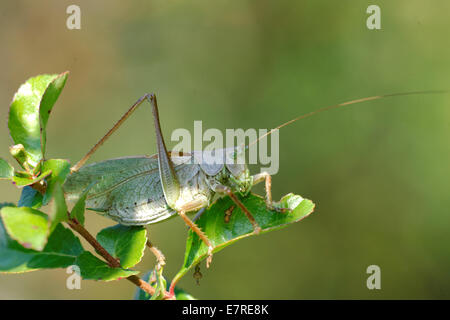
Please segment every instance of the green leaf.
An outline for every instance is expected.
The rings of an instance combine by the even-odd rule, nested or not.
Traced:
[[[36,209],[41,208],[42,204],[43,197],[41,193],[29,186],[25,186],[22,190],[22,191],[18,204],[19,207],[30,207]]]
[[[155,288],[155,292],[150,298],[150,300],[163,300],[166,294],[167,282],[163,276],[162,273],[163,273],[163,269],[161,266],[159,269],[153,270],[152,276],[149,278],[153,278],[155,279],[153,283],[151,283],[154,288]]]
[[[37,208],[47,204],[53,196],[56,182],[62,185],[70,170],[70,165],[67,160],[57,159],[50,159],[37,168],[44,172],[37,177],[33,177],[31,174],[24,172],[17,172],[13,178],[13,182],[19,187],[25,186],[24,190],[22,192],[21,197],[19,202],[19,206],[25,206]],[[43,180],[46,179],[45,183],[47,184],[46,191],[43,197],[41,193],[30,187],[26,187]]]
[[[63,184],[66,178],[70,171],[70,164],[67,160],[61,159],[49,159],[43,163],[41,171],[46,172],[51,170],[51,175],[47,179],[47,188],[43,200],[43,205],[47,205],[50,201],[53,195],[54,186],[57,181],[61,185]]]
[[[43,96],[50,83],[58,76],[56,75],[40,75],[29,79],[19,88],[14,97],[10,109],[8,126],[9,126],[11,136],[16,144],[22,144],[26,150],[32,157],[34,161],[34,167],[43,157],[41,146],[40,117],[39,107]]]
[[[253,231],[253,227],[244,214],[234,203],[228,196],[220,199],[205,212],[198,221],[197,224],[210,240],[214,248],[213,252],[217,252],[229,245],[241,239],[254,235]],[[291,211],[284,213],[269,210],[266,205],[264,199],[254,194],[251,194],[246,197],[242,197],[241,201],[252,214],[262,229],[261,233],[264,233],[280,229],[301,220],[313,212],[314,206],[313,202],[297,195],[289,194],[283,197],[277,205],[282,207],[291,209]],[[208,249],[198,236],[190,230],[186,245],[185,259],[182,267],[173,280],[171,286],[174,286],[179,280],[183,276],[194,266],[207,257],[207,253]],[[227,223],[225,212],[229,210],[234,207]]]
[[[34,209],[26,207],[6,207],[1,209],[0,213],[6,230],[10,237],[18,241],[23,247],[41,251],[45,246],[49,232],[48,217],[43,213]]]
[[[147,239],[145,227],[131,226],[126,226],[118,224],[114,226],[103,229],[97,235],[97,241],[114,257],[119,259],[120,263],[123,268],[130,268],[137,264],[143,257]]]
[[[34,168],[43,157],[45,149],[45,129],[48,119],[48,115],[52,108],[64,85],[67,76],[67,72],[59,75],[41,75],[28,79],[19,89],[14,96],[10,109],[8,125],[10,132],[15,144],[22,144],[27,152],[30,156],[30,165]],[[42,135],[42,145],[41,142],[41,133]]]
[[[2,219],[0,219],[0,248],[4,248],[8,247],[11,242],[15,240],[13,240],[11,239],[7,233],[3,223]],[[8,203],[1,203],[0,206],[0,215],[2,209],[8,207],[16,207],[12,204]]]
[[[29,268],[27,265],[34,256],[34,253],[31,249],[30,252],[23,251],[27,249],[17,249],[17,250],[6,248],[0,248],[0,272],[11,273],[19,273],[37,270],[34,268]]]
[[[74,264],[78,256],[84,251],[80,241],[73,233],[71,230],[64,227],[60,224],[58,224],[50,236],[47,244],[43,251],[34,256],[27,265],[31,268],[64,268]]]
[[[39,109],[41,129],[41,140],[42,154],[45,155],[46,145],[46,128],[51,111],[63,88],[66,82],[68,76],[68,72],[64,72],[56,77],[52,82],[50,82],[43,95],[41,101]]]
[[[123,268],[110,268],[107,264],[96,257],[89,252],[85,251],[79,255],[75,263],[80,268],[81,276],[86,280],[96,280],[109,281],[131,276],[139,273],[138,271],[122,269]]]
[[[9,150],[11,155],[13,156],[22,167],[24,169],[28,172],[32,171],[29,165],[29,164],[34,162],[33,161],[29,153],[27,153],[23,145],[22,144],[18,144],[16,145],[10,146]]]
[[[182,289],[177,287],[176,286],[174,291],[176,299],[177,300],[198,300],[195,298],[191,295]]]
[[[9,202],[3,202],[1,203],[0,204],[0,209],[1,209],[5,207],[15,207],[17,206],[13,203]]]
[[[14,169],[8,162],[1,158],[0,159],[0,179],[11,179],[14,175]]]
[[[19,243],[8,236],[0,219],[0,272],[15,273],[32,271],[47,268],[65,268],[74,264],[76,259],[83,251],[80,241],[69,229],[64,228],[61,224],[57,226],[50,236],[48,242],[43,251],[37,251],[23,248]]]
[[[6,247],[8,246],[10,237],[7,234],[3,224],[2,219],[0,219],[0,248]],[[1,213],[1,209],[8,207],[16,207],[15,204],[7,202],[2,202],[4,203],[0,203],[0,215]]]
[[[13,183],[18,187],[22,187],[34,184],[42,180],[51,175],[52,171],[48,170],[39,175],[40,176],[34,177],[28,173],[22,172],[16,172],[13,178],[12,179]]]
[[[78,199],[72,210],[70,214],[71,218],[75,218],[80,224],[84,226],[85,216],[84,217],[85,210],[85,206],[86,198],[90,189],[96,184],[96,182],[92,182],[91,184],[87,186]]]
[[[53,231],[54,229],[60,222],[69,220],[68,219],[67,210],[67,206],[65,200],[63,191],[60,183],[57,181],[54,185],[54,192],[53,190],[55,200],[52,214],[50,215],[51,219],[51,222],[50,231]]]

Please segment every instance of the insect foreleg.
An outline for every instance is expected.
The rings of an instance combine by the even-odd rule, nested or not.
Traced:
[[[256,221],[251,213],[232,191],[229,187],[221,185],[217,185],[214,187],[214,191],[223,194],[227,194],[240,209],[244,212],[246,216],[253,226],[255,234],[259,234],[261,230],[261,228]]]
[[[272,199],[271,187],[272,183],[271,176],[268,172],[262,172],[253,176],[253,185],[255,185],[263,181],[265,181],[266,204],[269,209],[281,212],[286,212],[288,209],[276,206]]]
[[[255,185],[263,181],[265,181],[266,202],[266,203],[270,208],[272,205],[271,183],[271,175],[266,172],[262,172],[253,176],[253,185]]]

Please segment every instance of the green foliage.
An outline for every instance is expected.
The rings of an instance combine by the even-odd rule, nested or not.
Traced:
[[[29,207],[37,209],[41,207],[42,206],[43,196],[40,192],[33,188],[29,186],[25,186],[22,190],[22,191],[18,204],[19,207]]]
[[[9,163],[4,160],[0,158],[0,179],[11,179],[14,175],[14,169]]]
[[[46,128],[49,117],[52,109],[62,90],[63,89],[68,76],[68,71],[54,77],[52,81],[48,83],[46,90],[42,96],[39,108],[39,114],[41,129],[41,143],[42,155],[46,154],[45,153],[46,143]]]
[[[79,240],[70,230],[65,228],[60,223],[50,236],[46,245],[42,251],[38,251],[25,248],[7,234],[4,225],[0,222],[0,272],[4,272],[13,273],[30,271],[47,268],[64,268],[74,264],[76,257],[84,251]]]
[[[22,193],[17,207],[9,203],[0,205],[0,271],[10,273],[31,271],[48,268],[64,268],[74,264],[79,265],[82,278],[108,281],[130,276],[139,272],[120,268],[112,268],[107,264],[83,249],[79,240],[70,229],[64,228],[60,223],[68,220],[68,211],[62,186],[70,170],[69,161],[60,159],[44,159],[46,143],[46,127],[50,113],[66,81],[68,72],[58,75],[44,75],[31,78],[19,88],[11,105],[8,125],[15,145],[10,148],[10,152],[25,171],[15,171],[13,167],[4,160],[0,158],[0,179],[9,179],[18,187],[22,187]],[[142,258],[146,240],[146,230],[142,228],[128,228],[120,226],[116,228],[108,228],[99,233],[98,238],[112,254],[120,259],[124,267],[131,267],[138,263]],[[78,222],[84,223],[85,199],[91,184],[82,195],[71,212],[71,216],[76,218]],[[49,214],[36,210],[47,203],[54,199],[53,208]]]
[[[198,300],[195,298],[184,290],[180,288],[176,287],[175,288],[174,292],[177,300]]]
[[[61,186],[59,182],[57,181],[54,186],[53,195],[53,196],[55,200],[53,208],[51,215],[51,223],[50,230],[52,231],[60,222],[67,221],[68,219],[67,210],[67,206],[64,198],[64,194]]]
[[[83,279],[90,280],[97,280],[108,281],[115,280],[133,275],[140,273],[138,271],[128,270],[120,268],[112,268],[89,252],[85,251],[78,256],[75,263],[80,269],[81,275]]]
[[[43,200],[43,205],[47,205],[51,199],[55,185],[56,183],[63,184],[66,177],[70,171],[70,165],[67,160],[59,159],[49,159],[51,160],[44,161],[42,167],[42,171],[46,172],[51,171],[51,176],[47,180],[47,191],[44,195]]]
[[[12,180],[17,187],[22,187],[32,185],[41,181],[48,177],[52,174],[51,170],[49,170],[37,176],[34,176],[28,173],[20,172],[16,172],[16,173],[12,178]]]
[[[150,282],[155,289],[155,293],[150,297],[150,300],[160,300],[164,299],[166,293],[167,283],[167,282],[163,275],[163,268],[159,268],[154,270],[153,271],[150,278],[151,280]]]
[[[0,203],[0,210],[5,207],[16,207],[16,205],[12,203],[8,202],[2,202],[4,203]]]
[[[46,141],[46,137],[45,130],[50,112],[64,86],[68,74],[67,72],[59,75],[40,75],[29,79],[21,86],[15,95],[10,108],[8,125],[11,136],[16,144],[22,144],[30,158],[28,165],[36,166],[44,157]]]
[[[84,225],[85,218],[84,215],[86,202],[86,198],[90,189],[95,185],[95,182],[93,182],[85,188],[85,189],[81,194],[74,206],[70,214],[70,217],[75,219],[82,225]]]
[[[147,239],[147,230],[143,227],[124,226],[119,224],[118,225],[106,228],[100,231],[97,235],[97,241],[114,257],[119,259],[120,263],[123,268],[129,268],[135,266],[143,257]]]
[[[205,212],[198,221],[197,224],[210,240],[214,248],[213,253],[218,252],[234,242],[254,235],[253,231],[253,227],[244,214],[234,203],[229,197],[220,199]],[[291,209],[284,213],[269,210],[262,198],[251,193],[248,197],[241,198],[242,203],[248,208],[262,229],[261,234],[280,229],[299,221],[306,217],[314,211],[314,203],[297,195],[289,194],[283,197],[278,204],[282,207]],[[207,257],[208,249],[196,233],[189,231],[186,246],[184,262],[181,268],[173,280],[172,286],[193,267]],[[231,208],[233,208],[231,215],[226,218],[227,214]]]
[[[35,209],[24,207],[6,207],[1,209],[0,214],[7,232],[11,238],[19,242],[22,246],[39,251],[43,250],[44,247],[47,242],[47,238],[49,234],[49,224],[47,215]]]

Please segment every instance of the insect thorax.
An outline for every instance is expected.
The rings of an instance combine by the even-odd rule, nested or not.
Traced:
[[[207,182],[212,190],[219,193],[224,193],[222,188],[219,186],[224,186],[230,188],[233,193],[244,195],[248,194],[253,184],[253,180],[243,158],[237,157],[242,155],[242,150],[235,148],[230,148],[226,149],[219,149],[211,151],[192,151],[192,160],[199,164],[200,168],[207,177]]]
[[[231,172],[228,165],[224,165],[221,171],[213,176],[209,176],[207,180],[209,185],[212,190],[217,190],[216,186],[220,185],[225,186],[230,188],[233,193],[239,194],[243,196],[247,195],[250,191],[253,184],[253,179],[247,166],[242,164],[239,171],[234,170]]]

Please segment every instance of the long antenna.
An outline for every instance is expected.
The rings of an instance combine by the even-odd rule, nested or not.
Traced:
[[[450,93],[446,90],[431,90],[429,91],[422,91],[410,92],[396,93],[374,96],[353,100],[337,104],[324,107],[308,113],[304,114],[286,122],[272,129],[257,139],[250,143],[246,146],[247,148],[252,145],[258,142],[258,141],[271,134],[275,131],[279,129],[295,122],[302,119],[307,118],[322,112],[341,107],[359,103],[376,100],[389,97],[403,96],[412,95],[431,94],[435,94]]]

